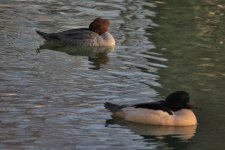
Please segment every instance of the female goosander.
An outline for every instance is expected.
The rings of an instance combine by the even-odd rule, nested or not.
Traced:
[[[45,39],[48,43],[54,43],[62,45],[66,45],[85,46],[115,46],[115,41],[112,35],[108,32],[110,23],[109,20],[105,19],[103,19],[99,17],[100,18],[96,18],[91,24],[90,22],[89,28],[85,28],[73,29],[61,32],[55,33],[45,33],[40,31],[36,31],[39,35]]]
[[[195,125],[197,124],[197,120],[195,115],[192,110],[192,108],[199,108],[189,104],[189,95],[187,92],[183,91],[177,91],[175,92],[170,94],[166,99],[166,100],[156,102],[148,103],[144,103],[132,105],[120,105],[107,102],[105,104],[105,108],[112,112],[112,116],[121,118],[127,121],[135,122],[139,123],[155,125],[179,126],[188,126]]]

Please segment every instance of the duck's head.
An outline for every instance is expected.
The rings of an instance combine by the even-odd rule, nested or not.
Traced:
[[[189,95],[186,91],[177,91],[172,93],[166,98],[165,102],[166,101],[167,108],[168,106],[171,110],[176,111],[183,109],[194,109],[192,108],[201,109],[190,104]]]
[[[108,32],[110,24],[110,21],[106,19],[103,19],[99,17],[97,18],[92,22],[91,22],[89,26],[89,30],[93,31],[99,34],[100,35],[105,32]]]

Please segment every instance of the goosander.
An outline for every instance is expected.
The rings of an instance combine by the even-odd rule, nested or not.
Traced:
[[[112,35],[108,32],[110,23],[109,20],[105,19],[103,19],[99,17],[100,18],[96,18],[93,22],[90,23],[89,28],[83,28],[73,29],[61,32],[55,33],[45,33],[40,31],[36,31],[37,33],[49,43],[57,44],[61,45],[65,45],[84,46],[108,46],[112,47],[115,46],[115,41]]]
[[[132,105],[120,105],[107,102],[104,104],[105,108],[109,110],[112,114],[112,117],[116,117],[124,119],[124,120],[139,123],[155,125],[176,126],[188,126],[195,125],[197,124],[197,120],[195,115],[192,110],[194,108],[201,109],[199,108],[194,106],[189,103],[189,95],[187,92],[183,91],[177,91],[172,93],[164,100],[156,102],[144,103]]]

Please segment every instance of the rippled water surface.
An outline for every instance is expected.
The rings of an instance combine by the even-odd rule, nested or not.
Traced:
[[[125,1],[121,0],[107,1],[82,1],[32,0],[2,0],[0,4],[0,102],[0,149],[94,149],[98,150],[113,149],[136,149],[212,149],[224,149],[225,122],[224,117],[225,111],[224,90],[225,80],[224,25],[225,5],[223,1],[192,1],[182,2],[177,0],[168,2],[158,1]],[[204,111],[195,111],[199,123],[197,127],[167,127],[149,126],[125,122],[121,120],[111,120],[110,113],[102,107],[106,101],[124,104],[131,104],[139,102],[154,101],[161,99],[174,90],[186,90],[190,92],[193,103],[201,107]],[[61,48],[51,48],[37,49],[43,44],[43,40],[34,31],[41,30],[47,32],[53,32],[88,26],[93,19],[100,16],[111,20],[111,27],[110,31],[115,37],[117,44],[114,50],[107,53],[95,54],[99,49],[84,50],[71,47]]]

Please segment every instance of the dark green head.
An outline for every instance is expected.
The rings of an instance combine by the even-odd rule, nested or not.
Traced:
[[[185,91],[177,91],[172,93],[166,98],[165,102],[166,100],[166,106],[170,109],[174,111],[177,111],[181,109],[190,109],[194,108],[193,106],[189,104],[190,100],[189,99],[189,94]]]

